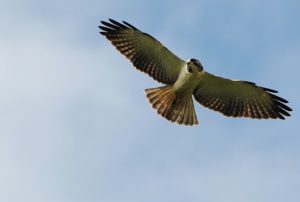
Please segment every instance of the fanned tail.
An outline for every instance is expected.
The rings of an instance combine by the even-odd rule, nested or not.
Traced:
[[[179,124],[190,125],[198,124],[198,121],[195,112],[193,103],[192,96],[181,97],[177,97],[174,91],[171,86],[165,86],[161,87],[148,89],[145,89],[146,95],[153,108],[157,110],[158,114],[162,115],[165,118],[170,121],[175,122]]]

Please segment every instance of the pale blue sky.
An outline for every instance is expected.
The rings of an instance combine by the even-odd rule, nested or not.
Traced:
[[[86,1],[76,1],[0,0],[0,95],[0,201],[7,202],[83,202],[87,201],[120,202],[179,202],[183,201],[234,202],[300,202],[300,164],[299,105],[300,29],[300,1],[272,0],[184,1],[151,1],[145,2],[136,0]],[[278,90],[281,96],[289,100],[294,111],[287,121],[239,119],[228,118],[195,104],[200,125],[193,127],[185,127],[170,123],[156,114],[145,97],[144,89],[163,85],[156,82],[146,75],[134,69],[131,64],[112,47],[104,37],[98,34],[99,21],[110,18],[126,21],[157,38],[171,50],[183,59],[198,58],[208,72],[234,79],[248,80]]]

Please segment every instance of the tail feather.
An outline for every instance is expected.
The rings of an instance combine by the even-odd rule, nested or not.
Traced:
[[[158,114],[162,115],[165,118],[173,122],[176,122],[180,124],[191,125],[198,124],[197,118],[195,112],[193,103],[192,96],[186,97],[177,97],[174,91],[171,86],[166,86],[162,87],[154,88],[150,89],[146,89],[146,95],[152,105],[153,108],[157,110]]]

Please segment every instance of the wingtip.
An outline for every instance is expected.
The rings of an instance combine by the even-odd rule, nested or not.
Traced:
[[[100,23],[103,25],[105,25],[109,23],[116,23],[117,21],[113,19],[109,18],[108,20],[100,20]]]
[[[138,29],[129,23],[125,21],[122,21],[122,23],[135,30],[139,30]]]
[[[285,117],[283,115],[279,114],[278,113],[278,118],[282,120],[285,120]]]
[[[279,101],[283,103],[287,103],[289,102],[285,99],[276,95],[269,93],[270,96],[274,99]]]
[[[99,32],[101,35],[106,36],[107,34],[107,32]]]
[[[116,20],[109,18],[109,21],[112,23],[118,23]]]
[[[278,91],[273,89],[262,87],[263,89],[264,90],[271,93],[278,93]]]

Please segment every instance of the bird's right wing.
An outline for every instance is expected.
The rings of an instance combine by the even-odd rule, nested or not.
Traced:
[[[158,81],[167,84],[173,84],[177,79],[182,68],[185,64],[185,62],[179,58],[170,51],[165,47],[157,40],[148,34],[142,32],[133,26],[128,23],[123,21],[123,24],[113,20],[109,19],[110,22],[101,21],[102,25],[98,27],[103,31],[99,32],[106,37],[118,50],[130,60],[137,69],[146,73]]]
[[[248,117],[262,119],[275,118],[285,119],[284,116],[291,116],[288,112],[293,110],[285,104],[289,102],[284,99],[273,94],[278,92],[277,91],[270,89],[258,86],[254,83],[245,81],[235,81],[228,79],[222,78],[205,72],[193,94],[196,100],[204,106],[214,110],[218,111],[227,116],[238,117]]]

